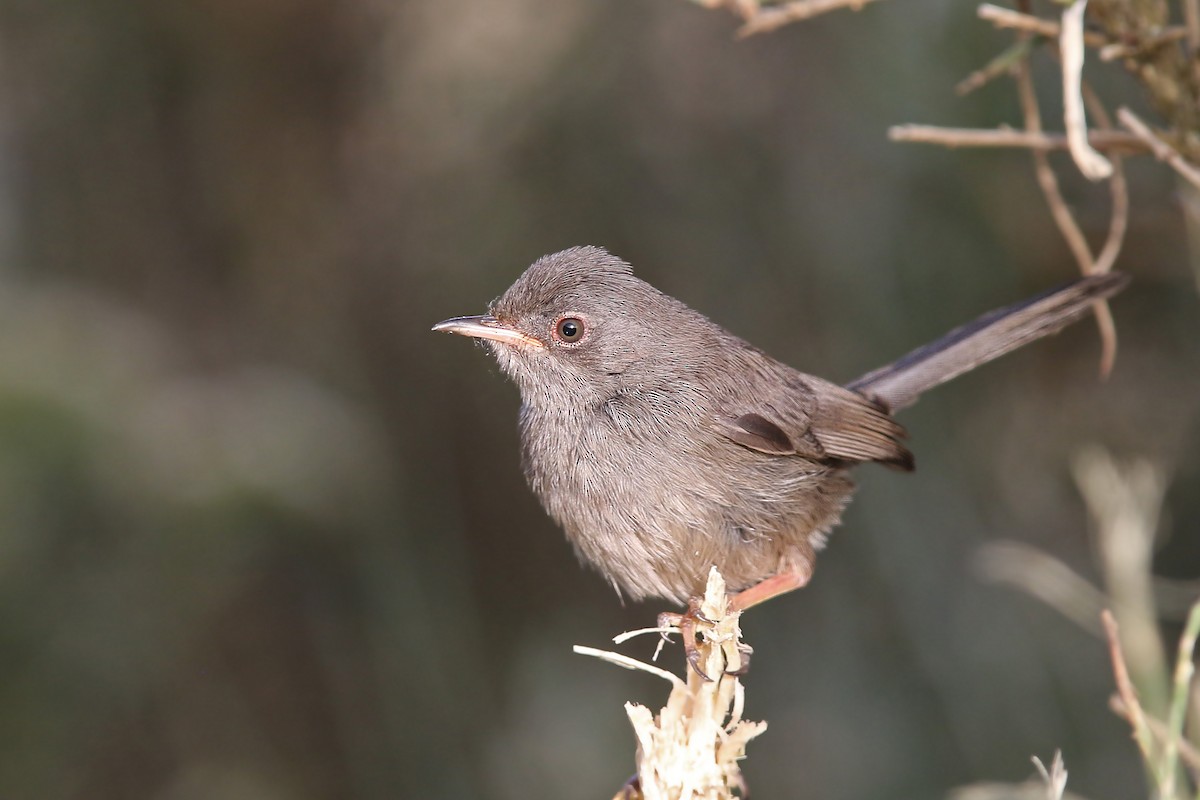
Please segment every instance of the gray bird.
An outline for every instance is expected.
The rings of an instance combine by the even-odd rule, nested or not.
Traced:
[[[1127,284],[1126,276],[1115,273],[1092,276],[991,313],[843,387],[789,367],[633,275],[630,265],[597,247],[577,247],[537,259],[483,315],[445,320],[432,329],[483,339],[521,392],[520,429],[525,477],[551,517],[562,527],[579,555],[623,594],[635,600],[655,597],[683,603],[702,593],[710,567],[718,566],[740,610],[808,583],[815,559],[855,489],[848,470],[861,462],[881,462],[905,471],[914,469],[904,429],[890,414],[913,403],[926,390],[1037,338],[1057,332]]]

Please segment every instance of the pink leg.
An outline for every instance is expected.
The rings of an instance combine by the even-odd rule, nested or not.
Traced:
[[[770,577],[730,597],[730,611],[740,612],[778,596],[803,587],[809,582],[813,571],[806,565]],[[701,655],[697,647],[695,626],[697,621],[709,622],[700,612],[701,597],[694,597],[688,601],[688,609],[684,613],[664,612],[658,616],[659,627],[677,626],[682,634],[685,657],[692,668],[703,680],[712,680],[701,668]],[[749,648],[745,649],[743,666],[739,673],[744,673],[749,665]]]
[[[811,578],[811,569],[800,572],[786,572],[768,578],[753,586],[738,593],[731,598],[730,605],[733,610],[742,611],[778,596],[801,588],[807,584]]]

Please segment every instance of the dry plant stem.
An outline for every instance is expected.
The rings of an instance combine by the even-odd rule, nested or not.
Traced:
[[[683,687],[685,683],[672,673],[649,664],[644,663],[623,654],[580,645],[575,645],[572,650],[577,654],[591,656],[629,670],[644,671],[662,678],[677,687]]]
[[[980,18],[993,23],[997,28],[1006,28],[1057,39],[1062,29],[1058,22],[1015,11],[988,3],[979,5],[977,12]],[[1101,47],[1108,43],[1104,37],[1094,33],[1084,33],[1084,41],[1088,46]]]
[[[1092,265],[1093,273],[1105,273],[1110,271],[1120,253],[1128,226],[1129,208],[1129,198],[1122,157],[1116,152],[1110,155],[1111,176],[1109,182],[1111,203],[1109,232],[1104,245]],[[1094,314],[1104,347],[1101,355],[1100,374],[1104,378],[1110,374],[1115,362],[1117,347],[1117,333],[1114,319],[1107,303],[1101,302],[1094,305]],[[1112,122],[1103,104],[1091,89],[1086,81],[1081,81],[1080,87],[1081,97],[1100,127],[1111,131]]]
[[[1200,170],[1185,159],[1178,151],[1156,134],[1135,114],[1127,108],[1122,107],[1117,111],[1119,122],[1145,143],[1156,158],[1169,164],[1182,177],[1196,187],[1200,187]]]
[[[1093,32],[1084,32],[1083,44],[1100,50],[1100,60],[1108,61],[1132,56],[1188,37],[1190,32],[1182,28],[1169,27],[1132,45],[1108,41],[1104,35]],[[977,14],[980,18],[990,22],[998,28],[1018,30],[1049,38],[1058,39],[1061,33],[1061,26],[1058,22],[987,3],[979,5]]]
[[[1111,211],[1109,232],[1104,246],[1096,259],[1094,267],[1096,272],[1105,273],[1111,270],[1122,248],[1128,225],[1130,203],[1127,183],[1123,166],[1123,159],[1119,153],[1112,153],[1110,157],[1113,168],[1113,173],[1109,183],[1111,191]],[[1085,80],[1081,86],[1083,99],[1089,111],[1096,120],[1101,129],[1107,132],[1112,132],[1112,122],[1103,104]],[[1112,325],[1111,314],[1106,313],[1102,316]],[[1115,324],[1111,335],[1115,338]]]
[[[1134,45],[1116,44],[1108,44],[1100,48],[1099,53],[1100,60],[1107,61],[1136,58],[1142,54],[1170,43],[1188,38],[1188,32],[1182,28],[1171,28],[1158,35]]]
[[[888,132],[889,139],[894,141],[935,144],[952,148],[963,147],[988,148],[1012,148],[1042,151],[1064,150],[1068,147],[1066,136],[1059,134],[1021,131],[1008,128],[986,129],[955,128],[909,124],[891,127]],[[1148,149],[1144,142],[1134,135],[1127,132],[1091,129],[1088,133],[1088,142],[1097,150],[1143,152]]]
[[[1093,447],[1082,452],[1073,460],[1072,471],[1093,523],[1095,544],[1110,604],[1123,629],[1124,661],[1129,665],[1141,695],[1141,701],[1154,715],[1165,716],[1170,692],[1151,575],[1156,534],[1167,482],[1161,470],[1147,460],[1118,461],[1104,449]]]
[[[1032,47],[1033,38],[1018,39],[1018,41],[995,57],[987,64],[969,75],[955,86],[956,94],[963,96],[980,88],[1000,76],[1009,74],[1018,62],[1028,57]]]
[[[1062,67],[1064,111],[1064,125],[1072,157],[1083,175],[1090,180],[1096,181],[1108,178],[1112,173],[1112,166],[1110,162],[1090,147],[1087,141],[1087,130],[1082,93],[1082,72],[1084,61],[1083,22],[1088,0],[1075,0],[1064,11],[1059,43],[1062,56]]]
[[[1031,757],[1045,784],[1047,792],[1047,800],[1061,800],[1064,796],[1068,775],[1062,756],[1061,750],[1056,750],[1049,769],[1047,769],[1040,759],[1035,756]]]
[[[669,681],[673,685],[667,704],[655,715],[646,707],[628,702],[625,707],[638,741],[636,792],[624,791],[617,797],[641,796],[649,800],[728,800],[743,786],[738,761],[744,757],[746,744],[766,729],[766,723],[743,721],[744,690],[736,673],[741,664],[739,613],[731,609],[722,576],[713,568],[700,610],[705,621],[698,623],[698,645],[704,671],[717,680],[706,680],[685,665],[686,681],[666,671],[616,653],[576,647],[575,652],[592,655],[627,668],[650,672]],[[632,633],[616,637],[622,642]],[[652,628],[639,633],[658,631]]]
[[[856,11],[874,0],[797,0],[783,5],[760,9],[750,17],[738,32],[738,38],[774,31],[786,25],[804,20],[842,8],[849,8]]]
[[[1032,150],[1031,153],[1034,161],[1037,180],[1050,208],[1053,217],[1082,271],[1086,273],[1092,263],[1091,253],[1083,234],[1065,203],[1060,190],[1057,179],[1050,165],[1045,151]],[[1024,62],[1018,70],[1017,81],[1020,99],[1027,132],[1034,135],[1042,135],[1041,117],[1028,64]]]
[[[1118,625],[1111,612],[1106,609],[1102,612],[1101,619],[1106,631],[1115,680],[1121,701],[1126,710],[1126,715],[1133,729],[1135,739],[1147,764],[1154,763],[1154,742],[1143,710],[1129,676],[1120,645]]]
[[[1162,780],[1163,784],[1162,795],[1168,798],[1174,796],[1180,745],[1182,739],[1194,669],[1193,659],[1197,638],[1200,634],[1200,603],[1196,603],[1192,609],[1179,644],[1176,665],[1174,670],[1172,699],[1167,722],[1167,736],[1163,750]]]
[[[1179,739],[1178,744],[1180,758],[1200,783],[1200,751],[1186,739]],[[1168,728],[1166,724],[1152,717],[1145,716],[1144,720],[1156,743],[1165,742],[1168,736]],[[1110,696],[1109,707],[1114,713],[1132,725],[1132,719],[1128,708],[1118,693]]]
[[[1067,206],[1046,152],[1034,150],[1031,154],[1035,165],[1035,175],[1055,221],[1074,256],[1083,274],[1092,274],[1096,269],[1096,264],[1082,231]],[[1041,117],[1028,62],[1024,61],[1017,70],[1018,91],[1027,132],[1038,135],[1042,134]],[[1115,327],[1107,303],[1096,303],[1095,314],[1102,345],[1102,350],[1100,371],[1102,376],[1108,375],[1115,361],[1116,349]]]

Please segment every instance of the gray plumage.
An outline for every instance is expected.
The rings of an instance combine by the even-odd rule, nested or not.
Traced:
[[[791,369],[633,275],[629,265],[598,247],[577,247],[540,258],[491,306],[489,316],[447,320],[434,328],[483,338],[522,393],[520,424],[524,470],[530,485],[584,560],[598,569],[620,592],[632,598],[661,597],[681,602],[702,592],[709,567],[717,564],[732,591],[748,588],[776,574],[811,574],[814,558],[854,490],[847,468],[863,461],[879,461],[908,471],[914,466],[903,428],[888,411],[911,404],[922,391],[1081,317],[1094,300],[1113,294],[1126,283],[1122,275],[1097,276],[994,313],[845,387]]]

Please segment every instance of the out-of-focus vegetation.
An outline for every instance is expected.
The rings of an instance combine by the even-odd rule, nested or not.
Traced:
[[[0,796],[17,798],[606,798],[633,770],[624,700],[656,701],[658,682],[573,655],[570,647],[651,622],[659,606],[622,606],[600,579],[584,572],[522,484],[516,448],[516,393],[478,349],[427,332],[439,318],[482,310],[535,256],[573,244],[600,243],[633,262],[640,274],[797,367],[845,381],[983,311],[1069,278],[1076,268],[1046,213],[1024,153],[945,152],[887,143],[886,127],[908,121],[981,126],[1018,116],[1008,88],[991,86],[960,100],[949,89],[1007,40],[975,22],[972,6],[910,0],[817,20],[739,44],[727,19],[683,2],[554,0],[176,0],[9,0],[0,7]],[[745,777],[761,797],[934,797],[961,783],[1027,778],[1029,754],[1064,749],[1074,791],[1097,800],[1145,794],[1127,725],[1106,708],[1113,681],[1103,640],[971,568],[982,544],[1016,539],[1099,577],[1070,464],[1087,444],[1151,460],[1167,485],[1156,571],[1189,580],[1200,571],[1200,306],[1170,172],[1146,158],[1128,164],[1135,210],[1120,267],[1136,281],[1113,305],[1122,347],[1112,379],[1098,383],[1096,331],[1086,324],[943,388],[905,415],[919,464],[913,477],[864,468],[861,492],[806,590],[752,611],[742,622],[757,649],[746,715],[772,725],[754,744]],[[1103,236],[1107,196],[1068,177],[1063,188],[1092,237]],[[1138,99],[1127,79],[1106,72],[1105,97]],[[1056,74],[1048,69],[1038,86],[1053,102]]]

